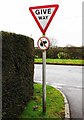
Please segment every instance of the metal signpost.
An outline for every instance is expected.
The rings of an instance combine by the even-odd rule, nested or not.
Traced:
[[[49,47],[50,46],[50,42],[48,38],[46,36],[45,38],[45,34],[43,37],[40,37],[37,43],[38,48],[44,51],[42,53],[43,58],[43,62],[42,71],[42,86],[43,84],[42,89],[42,95],[43,93],[42,97],[43,109],[43,113],[47,112],[46,111],[46,51]]]
[[[52,5],[48,5],[40,6],[30,7],[29,9],[36,22],[42,33],[43,34],[42,37],[41,36],[37,42],[37,44],[38,48],[42,50],[43,60],[42,75],[42,95],[43,93],[42,97],[43,109],[43,113],[46,113],[46,51],[49,47],[50,46],[50,42],[48,38],[46,36],[45,38],[45,33],[51,22],[59,6],[58,4],[54,4]]]
[[[43,84],[42,89],[42,95],[43,93],[42,98],[43,107],[42,105],[43,109],[43,113],[47,112],[46,111],[46,50],[44,50],[43,53],[43,61],[42,74],[42,79],[43,77],[42,81],[43,79],[42,84]]]

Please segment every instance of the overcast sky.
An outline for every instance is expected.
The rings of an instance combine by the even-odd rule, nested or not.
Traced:
[[[55,38],[53,39],[57,40],[57,45],[60,46],[65,46],[68,44],[70,44],[76,46],[81,46],[82,44],[82,1],[84,0],[0,0],[0,32],[1,30],[5,31],[12,32],[19,34],[26,35],[26,36],[30,36],[34,39],[35,47],[36,45],[38,40],[42,35],[41,31],[40,30],[32,16],[29,10],[29,7],[36,6],[45,5],[58,4],[59,6],[59,7],[51,23],[46,32],[46,36],[50,38]]]

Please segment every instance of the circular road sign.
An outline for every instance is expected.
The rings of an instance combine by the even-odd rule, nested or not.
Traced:
[[[41,36],[37,42],[38,49],[39,48],[42,50],[47,50],[49,48],[50,44],[50,42],[48,38],[44,36],[42,38]]]

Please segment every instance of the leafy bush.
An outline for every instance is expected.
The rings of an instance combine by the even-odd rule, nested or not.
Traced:
[[[59,59],[68,59],[69,58],[69,54],[68,54],[64,52],[59,52],[57,55]]]
[[[57,47],[53,48],[51,47],[47,50],[46,55],[47,58],[51,58],[56,59],[57,58],[70,59],[84,59],[84,47],[83,46],[81,47]],[[37,48],[35,48],[35,59],[37,55],[39,57],[37,58],[42,58],[42,50],[40,50]]]

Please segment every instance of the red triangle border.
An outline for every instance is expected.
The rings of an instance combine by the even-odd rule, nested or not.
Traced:
[[[59,6],[58,4],[55,4],[51,5],[47,5],[41,6],[29,7],[29,9],[32,15],[38,26],[43,34],[45,34],[47,29],[49,26],[57,10]],[[55,7],[55,9],[52,14],[49,20],[44,29],[43,29],[35,15],[33,11],[31,10],[35,9],[48,8],[53,8],[51,7]]]

